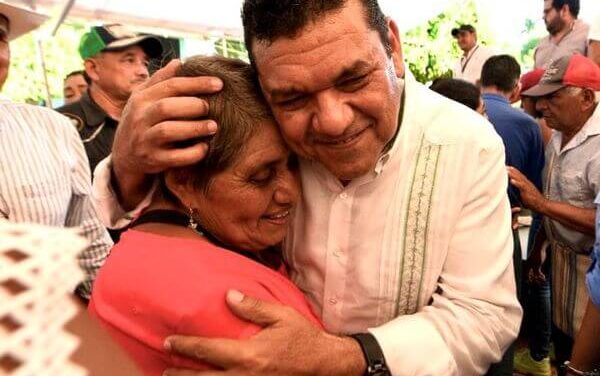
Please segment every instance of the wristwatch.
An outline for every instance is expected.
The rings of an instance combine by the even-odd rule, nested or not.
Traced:
[[[580,376],[600,376],[600,369],[596,369],[587,371],[583,371],[576,368],[572,366],[571,365],[570,361],[565,361],[561,367],[563,371],[564,371],[568,374]]]
[[[391,374],[385,360],[383,352],[377,341],[373,335],[369,333],[358,333],[358,334],[349,335],[358,342],[365,358],[367,366],[364,376],[391,376]]]

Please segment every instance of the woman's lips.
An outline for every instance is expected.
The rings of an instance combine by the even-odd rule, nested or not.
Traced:
[[[290,215],[290,210],[286,210],[275,213],[266,215],[262,217],[271,222],[275,224],[283,224],[287,223],[288,220]]]

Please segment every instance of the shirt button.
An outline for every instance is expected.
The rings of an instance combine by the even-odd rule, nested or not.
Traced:
[[[339,250],[334,250],[333,255],[336,257],[340,257],[342,253],[341,250],[337,249]]]
[[[348,194],[346,192],[342,192],[339,196],[340,198],[345,200],[346,199],[348,198]]]
[[[337,298],[333,297],[329,299],[329,303],[332,305],[334,305],[338,303],[338,302]]]

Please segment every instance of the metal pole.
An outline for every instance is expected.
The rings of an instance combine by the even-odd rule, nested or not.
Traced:
[[[68,15],[74,5],[76,0],[68,0],[63,8],[63,9],[60,16],[57,21],[51,33],[52,36],[55,36],[59,28],[62,24]]]
[[[44,53],[43,43],[42,43],[41,39],[37,39],[37,44],[39,56],[45,84],[47,100],[46,106],[49,108],[53,108],[52,104],[52,100],[49,83],[45,60]]]

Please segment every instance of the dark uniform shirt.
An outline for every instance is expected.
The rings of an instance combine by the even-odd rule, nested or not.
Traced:
[[[112,145],[118,122],[107,115],[105,111],[92,100],[88,92],[85,92],[79,101],[64,106],[57,109],[57,111],[69,117],[78,130],[83,142],[89,161],[92,173],[99,162],[111,153]]]

